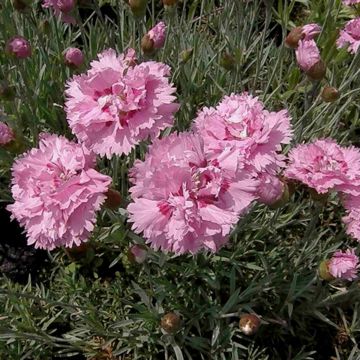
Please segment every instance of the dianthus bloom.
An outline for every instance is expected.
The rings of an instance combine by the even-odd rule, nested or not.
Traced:
[[[75,24],[76,22],[75,18],[70,14],[73,10],[75,6],[75,0],[44,0],[42,6],[45,8],[52,8],[54,12],[55,16],[60,17],[63,22],[66,23],[71,24]]]
[[[30,43],[24,37],[20,36],[15,36],[13,37],[7,41],[6,46],[6,51],[10,54],[20,59],[24,59],[31,56],[32,51],[31,48]]]
[[[357,270],[359,267],[359,258],[355,254],[355,249],[349,249],[344,252],[340,251],[335,252],[331,259],[329,260],[328,267],[330,273],[333,277],[348,280],[352,280],[357,278]]]
[[[0,145],[5,145],[9,143],[13,140],[14,140],[14,135],[13,131],[8,125],[3,122],[0,122]]]
[[[360,46],[360,17],[357,18],[352,20],[346,23],[345,28],[340,31],[340,35],[338,39],[337,40],[337,46],[338,48],[347,47],[348,52],[355,54],[358,50]]]
[[[173,134],[160,140],[155,140],[144,161],[137,161],[131,172],[131,181],[135,185],[129,189],[134,202],[128,205],[129,221],[133,223],[132,229],[137,233],[143,232],[143,236],[155,249],[159,248],[179,254],[188,252],[195,253],[203,249],[209,249],[216,252],[228,239],[228,235],[237,222],[240,215],[244,213],[255,198],[256,182],[244,171],[238,169],[236,153],[226,150],[211,160],[206,157],[201,137],[196,134],[182,133],[178,135]]]
[[[260,186],[258,194],[260,202],[268,203],[280,195],[281,187],[276,174],[284,164],[284,156],[278,153],[281,149],[281,144],[288,144],[292,137],[290,118],[286,110],[282,110],[278,112],[270,112],[264,109],[264,105],[256,97],[244,93],[240,94],[234,94],[225,97],[216,108],[205,108],[200,112],[195,120],[195,130],[203,137],[207,154],[215,157],[226,148],[234,148],[238,157],[238,164],[249,172],[256,174],[260,179]],[[273,193],[269,198],[266,194],[269,190]]]
[[[70,48],[68,49],[67,49],[64,55],[65,64],[71,67],[77,67],[81,66],[84,61],[84,56],[81,50],[77,48]]]
[[[160,22],[147,32],[142,39],[141,43],[141,47],[144,53],[146,54],[150,54],[154,52],[155,50],[163,47],[165,42],[166,34],[166,26],[164,22]]]
[[[177,90],[169,83],[170,67],[162,63],[151,61],[136,65],[134,50],[130,49],[127,54],[118,56],[114,50],[110,49],[98,55],[99,61],[92,61],[90,70],[85,74],[73,77],[67,84],[65,107],[70,128],[80,141],[85,143],[87,147],[102,156],[106,155],[109,159],[113,155],[127,154],[138,144],[149,137],[153,139],[159,136],[161,130],[173,124],[174,114],[178,109],[178,104],[174,103],[175,97],[173,93]]]
[[[326,193],[331,190],[340,191],[354,195],[359,195],[360,185],[360,151],[352,146],[347,148],[339,146],[336,142],[331,139],[317,140],[310,144],[299,145],[290,151],[289,156],[290,163],[284,174],[289,178],[300,181],[320,193]]]
[[[321,60],[320,53],[320,52],[314,40],[299,41],[299,45],[296,51],[296,58],[299,66],[303,71],[307,72]]]
[[[350,6],[351,5],[359,4],[360,2],[360,0],[343,0],[343,4]]]
[[[348,213],[345,217],[341,218],[346,226],[346,233],[356,239],[360,242],[360,196],[346,195],[342,197],[343,199],[343,204]]]
[[[285,40],[285,43],[288,47],[296,49],[298,46],[300,40],[311,40],[315,38],[321,32],[322,28],[318,24],[312,23],[311,24],[307,24],[303,26],[296,27],[291,30],[287,36]]]
[[[39,149],[33,149],[23,155],[14,164],[12,170],[12,194],[15,202],[7,207],[13,217],[26,229],[29,245],[33,243],[36,248],[52,250],[56,247],[61,246],[71,247],[86,241],[94,227],[96,213],[105,199],[105,194],[111,182],[111,178],[101,174],[92,168],[95,164],[95,156],[82,145],[67,140],[66,138],[48,134],[42,134]]]

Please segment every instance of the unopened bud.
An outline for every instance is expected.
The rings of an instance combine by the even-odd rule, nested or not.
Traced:
[[[144,16],[146,12],[147,0],[129,0],[129,5],[134,16],[139,17],[140,17]]]
[[[322,80],[325,76],[326,72],[326,68],[325,63],[321,60],[314,65],[306,72],[307,76],[312,80],[316,80],[317,81]]]
[[[180,317],[176,314],[172,312],[165,314],[161,319],[161,327],[168,333],[174,333],[178,331],[180,329],[181,325],[181,321]]]
[[[236,60],[235,60],[234,56],[227,52],[224,52],[221,57],[220,61],[220,65],[226,70],[230,71],[234,69],[236,64]]]
[[[77,48],[70,48],[68,49],[67,49],[64,55],[64,61],[66,65],[72,68],[77,68],[79,67],[83,64],[84,60],[84,56],[81,50]]]
[[[304,35],[302,27],[294,27],[289,33],[285,39],[285,45],[290,48],[295,49],[299,46],[298,45],[299,41],[303,39],[306,36]]]
[[[131,246],[128,251],[128,260],[131,261],[129,262],[134,264],[136,263],[140,264],[144,262],[146,260],[147,256],[147,250],[145,246],[139,245],[136,244],[136,245]]]
[[[331,274],[329,270],[329,260],[325,260],[321,262],[319,268],[319,277],[323,279],[323,280],[330,281],[334,279],[334,278]]]
[[[181,62],[185,64],[186,63],[190,60],[193,54],[193,48],[188,48],[190,49],[183,50],[180,54],[180,56]]]
[[[24,37],[20,36],[14,36],[7,41],[6,46],[6,51],[8,54],[13,56],[19,59],[24,59],[31,56],[31,52],[32,53],[30,44]]]
[[[5,147],[9,145],[10,143],[14,141],[15,137],[13,130],[5,123],[4,122],[0,122],[0,147]]]
[[[142,39],[141,42],[141,48],[144,53],[145,54],[149,55],[153,53],[155,50],[154,45],[154,41],[149,38],[151,37],[147,34],[145,34]]]
[[[240,317],[239,326],[240,330],[246,335],[251,335],[255,334],[258,330],[261,324],[261,319],[260,321],[259,317],[254,314],[245,314]]]
[[[109,189],[105,195],[106,195],[105,206],[106,207],[112,210],[116,210],[120,207],[121,203],[121,196],[119,192],[115,190],[111,189]]]
[[[272,209],[277,209],[282,207],[289,201],[290,195],[289,187],[288,187],[287,183],[283,183],[283,191],[281,197],[273,203],[268,206]]]
[[[326,102],[334,102],[339,99],[340,95],[339,91],[336,88],[328,86],[325,86],[321,94],[321,98]]]

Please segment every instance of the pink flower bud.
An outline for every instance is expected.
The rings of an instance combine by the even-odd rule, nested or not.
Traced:
[[[166,31],[166,26],[164,22],[159,22],[158,24],[154,26],[151,30],[149,30],[147,34],[145,34],[142,40],[141,45],[142,49],[145,54],[150,54],[155,50],[163,47],[164,43],[165,43]]]
[[[135,262],[139,264],[143,263],[146,260],[147,256],[147,251],[145,247],[140,245],[134,245],[129,249],[128,256],[128,257],[131,262]]]
[[[65,63],[67,65],[73,67],[78,67],[82,65],[84,61],[84,56],[81,50],[77,48],[71,48],[67,49],[64,55]]]
[[[13,130],[6,124],[4,122],[0,122],[0,144],[1,146],[6,145],[12,141],[13,141],[15,137],[14,134]]]
[[[299,66],[302,70],[306,72],[310,70],[311,66],[312,67],[321,60],[320,53],[320,52],[314,40],[302,40],[301,42],[300,40],[298,47],[296,51],[296,58]]]
[[[15,36],[8,40],[6,44],[6,52],[20,59],[23,59],[31,56],[31,48],[30,44],[24,37],[20,36]]]
[[[290,48],[296,49],[298,47],[299,41],[304,40],[311,40],[315,38],[321,31],[321,27],[318,25],[313,23],[311,24],[307,24],[303,26],[296,27],[291,30],[287,36],[285,40],[285,45]]]

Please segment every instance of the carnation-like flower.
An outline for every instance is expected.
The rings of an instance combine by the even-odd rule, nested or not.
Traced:
[[[174,252],[178,254],[189,252],[195,253],[202,249],[209,249],[216,252],[228,239],[228,235],[237,222],[240,215],[244,213],[255,198],[257,183],[247,172],[238,169],[237,154],[228,148],[216,157],[210,160],[206,157],[202,139],[198,134],[182,133],[178,135],[173,134],[160,140],[154,140],[144,161],[136,161],[130,174],[133,185],[130,189],[131,196],[134,202],[128,205],[129,221],[133,223],[132,229],[137,233],[143,232],[143,236],[152,247]]]
[[[340,35],[338,39],[337,40],[337,47],[340,48],[347,47],[348,52],[355,54],[358,50],[360,46],[360,17],[357,18],[350,21],[346,23],[345,28],[340,31]]]
[[[326,193],[331,190],[340,191],[354,195],[360,195],[359,191],[360,159],[360,151],[353,147],[343,148],[331,139],[317,140],[310,144],[299,145],[290,151],[289,156],[290,161],[285,173],[288,178],[300,181],[320,193]]]
[[[141,44],[142,49],[144,53],[149,54],[153,53],[155,51],[154,50],[162,48],[164,46],[166,35],[166,26],[164,22],[160,22],[147,32],[142,39]]]
[[[346,226],[346,233],[356,239],[360,242],[360,196],[349,195],[347,194],[342,196],[342,201],[344,206],[347,211],[347,215],[342,218],[343,221]]]
[[[333,277],[348,280],[352,280],[357,278],[357,270],[359,267],[359,259],[357,255],[355,255],[355,249],[348,249],[344,252],[340,251],[335,252],[328,264],[329,272]]]
[[[14,140],[14,133],[12,129],[6,124],[4,122],[0,122],[0,145],[5,145],[9,143],[13,140]],[[0,114],[1,116],[1,112]]]
[[[292,137],[290,118],[286,110],[282,110],[278,112],[270,112],[264,109],[264,105],[255,97],[244,93],[240,95],[233,94],[224,98],[216,108],[204,108],[195,119],[194,130],[203,137],[207,156],[217,157],[225,148],[235,148],[239,168],[252,174],[259,179],[259,186],[257,192],[260,201],[269,204],[281,195],[281,185],[276,175],[284,165],[284,156],[280,154],[282,144],[288,144]]]
[[[6,46],[6,51],[10,54],[20,59],[24,59],[31,56],[32,51],[31,48],[30,43],[24,37],[20,36],[14,36],[7,41]]]
[[[94,170],[95,160],[95,155],[87,150],[83,145],[72,142],[63,137],[47,134],[42,134],[38,150],[34,148],[17,159],[12,169],[12,194],[15,202],[7,207],[11,214],[26,230],[29,244],[33,244],[37,248],[52,250],[56,247],[61,246],[71,247],[86,242],[94,226],[97,211],[105,199],[105,195],[111,182],[111,178]]]
[[[78,67],[82,65],[84,61],[84,56],[81,50],[77,48],[68,48],[65,53],[64,56],[65,64],[71,67]]]
[[[296,50],[296,58],[299,66],[303,71],[307,72],[321,60],[320,53],[320,52],[314,40],[304,40],[299,42],[299,46]]]
[[[321,32],[322,28],[318,24],[312,23],[311,24],[307,24],[303,26],[296,27],[291,30],[287,36],[285,40],[285,44],[289,47],[295,49],[299,46],[299,41],[304,40],[311,40],[315,38]]]
[[[343,0],[343,2],[342,0],[343,4],[350,6],[352,5],[359,4],[360,2],[360,0]]]
[[[61,20],[65,23],[71,24],[75,24],[76,22],[75,18],[70,14],[73,10],[75,6],[75,0],[44,0],[42,6],[45,8],[52,8],[54,12],[54,15],[61,18]]]
[[[90,70],[86,73],[79,76],[74,76],[67,84],[65,108],[69,125],[80,142],[84,142],[88,148],[98,154],[109,158],[113,155],[127,154],[140,142],[149,138],[153,139],[159,136],[160,131],[173,124],[174,114],[178,109],[178,104],[174,103],[176,97],[172,94],[177,90],[169,83],[170,67],[162,63],[151,61],[136,65],[135,53],[132,49],[125,55],[118,56],[114,50],[110,49],[98,55],[99,61],[92,61]]]

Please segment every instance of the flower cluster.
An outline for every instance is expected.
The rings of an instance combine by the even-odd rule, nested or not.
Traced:
[[[267,111],[257,97],[244,93],[227,96],[220,102],[216,108],[204,108],[198,115],[194,123],[194,130],[202,136],[207,154],[215,158],[225,149],[234,149],[237,156],[238,167],[250,173],[259,180],[258,195],[260,201],[268,204],[277,200],[282,196],[283,186],[276,175],[284,165],[284,156],[279,153],[282,144],[288,144],[292,137],[290,118],[286,110],[282,110],[278,112],[271,112]]]
[[[13,216],[27,230],[28,244],[34,244],[35,247],[51,250],[59,246],[71,247],[86,241],[94,227],[96,212],[105,199],[105,194],[111,182],[111,178],[101,174],[94,169],[95,156],[83,146],[67,140],[63,137],[47,134],[42,134],[38,150],[34,148],[15,161],[12,170],[12,194],[15,202],[7,207]]]
[[[218,250],[223,244],[227,242],[229,233],[238,220],[239,215],[243,214],[255,198],[257,183],[247,172],[239,168],[236,153],[230,149],[226,149],[209,158],[202,138],[198,134],[183,133],[171,135],[156,141],[151,145],[144,161],[137,160],[131,172],[131,181],[135,184],[130,190],[133,201],[128,207],[129,219],[133,224],[133,230],[138,233],[142,232],[146,240],[155,248],[159,248],[179,254],[187,252],[195,253],[202,249]]]
[[[118,56],[114,50],[110,49],[98,55],[99,61],[92,61],[90,70],[85,74],[75,76],[67,83],[66,100],[65,104],[68,122],[70,127],[77,138],[97,154],[110,158],[114,155],[128,154],[137,144],[144,140],[156,138],[164,128],[172,125],[174,120],[174,114],[179,108],[178,104],[174,103],[175,98],[173,94],[176,90],[169,82],[170,68],[162,63],[151,61],[136,64],[135,52],[131,49],[124,55]]]

